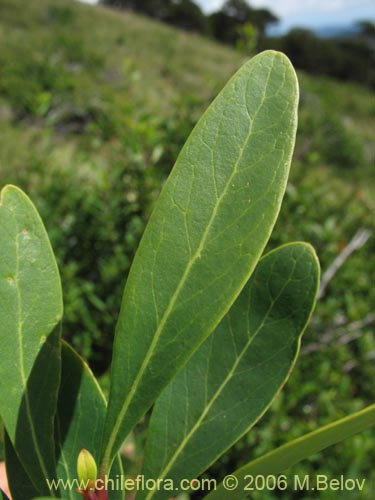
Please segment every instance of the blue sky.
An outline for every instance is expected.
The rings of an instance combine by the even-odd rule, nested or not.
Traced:
[[[284,29],[288,29],[292,26],[304,26],[308,27],[329,26],[341,24],[345,25],[358,20],[367,19],[371,19],[375,21],[375,0],[250,0],[250,5],[258,8],[263,7],[268,8],[280,18],[280,28]],[[210,12],[218,9],[223,4],[223,0],[195,0],[202,8],[206,12]],[[82,0],[88,3],[95,3],[96,0]]]
[[[295,25],[311,27],[343,24],[347,24],[362,19],[371,19],[375,20],[375,4],[374,0],[250,0],[250,5],[254,7],[264,7],[268,8],[280,18],[282,28],[288,28]],[[205,11],[215,10],[222,5],[223,0],[196,0]]]

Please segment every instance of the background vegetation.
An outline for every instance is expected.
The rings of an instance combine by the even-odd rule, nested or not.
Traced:
[[[248,52],[255,49],[260,50],[271,48],[280,50],[287,54],[296,68],[305,70],[314,74],[325,75],[345,80],[352,80],[373,88],[375,81],[374,53],[375,49],[375,25],[369,21],[359,19],[351,33],[322,40],[311,31],[303,28],[293,28],[287,34],[275,38],[266,36],[268,29],[278,22],[277,16],[267,8],[253,8],[247,0],[225,0],[219,10],[208,15],[204,14],[198,5],[192,0],[100,0],[102,4],[121,9],[127,9],[167,23],[188,31],[193,31]]]
[[[90,7],[71,0],[0,0],[0,184],[15,183],[27,191],[41,212],[59,262],[65,297],[64,335],[84,355],[106,388],[114,327],[129,266],[158,192],[191,128],[210,101],[247,55],[193,33],[189,34],[127,11],[120,12],[100,6]],[[300,73],[301,99],[297,145],[287,194],[269,248],[294,239],[310,241],[318,252],[324,273],[361,228],[371,237],[344,262],[327,286],[303,342],[302,353],[289,383],[262,421],[207,473],[219,478],[254,456],[374,401],[375,361],[374,317],[371,310],[374,303],[374,178],[372,168],[375,154],[373,142],[375,99],[366,87]],[[368,478],[362,498],[371,498],[374,483],[375,439],[369,430],[291,469],[290,473]],[[125,448],[128,473],[136,473],[141,461],[145,422]],[[332,492],[311,492],[306,498],[333,499]],[[276,497],[288,499],[300,498],[299,492],[287,491]],[[253,498],[272,499],[276,495],[262,492]],[[339,498],[357,498],[344,491]],[[300,33],[301,44],[309,39]]]

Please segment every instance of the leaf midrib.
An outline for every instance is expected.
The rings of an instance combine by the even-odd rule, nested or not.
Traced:
[[[206,242],[210,230],[217,214],[220,205],[233,179],[238,171],[238,167],[242,159],[244,151],[251,137],[254,123],[266,97],[266,92],[274,64],[274,58],[272,63],[265,83],[262,97],[259,105],[251,120],[248,133],[242,147],[240,147],[240,153],[236,161],[232,172],[221,194],[217,199],[211,217],[203,234],[199,245],[194,255],[190,260],[187,265],[180,281],[168,305],[156,330],[152,341],[140,368],[136,378],[122,407],[115,422],[103,455],[102,469],[106,472],[109,467],[112,460],[111,456],[113,447],[117,436],[121,427],[122,422],[127,411],[142,379],[149,361],[152,357],[155,348],[162,333],[164,327],[172,311],[180,293],[194,264],[199,258]]]
[[[16,262],[15,279],[17,294],[17,312],[18,320],[17,329],[19,349],[20,372],[24,395],[27,417],[30,427],[30,431],[34,447],[42,472],[46,479],[48,478],[48,472],[38,443],[31,411],[30,399],[25,371],[25,365],[23,343],[23,321],[21,320],[22,316],[22,297],[20,291],[19,280],[20,268],[19,270],[20,254],[20,249],[19,238],[21,234],[17,223],[17,219],[13,208],[11,208],[17,230],[17,235],[15,240]],[[37,490],[40,489],[33,478],[29,476]],[[55,492],[53,491],[49,493],[54,497],[56,497]]]

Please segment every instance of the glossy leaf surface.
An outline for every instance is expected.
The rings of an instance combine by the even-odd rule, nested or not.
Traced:
[[[280,53],[269,51],[256,56],[239,70],[207,110],[188,139],[164,188],[144,234],[127,281],[117,328],[113,354],[111,391],[102,452],[103,471],[107,469],[125,437],[192,353],[214,329],[229,309],[250,276],[267,242],[277,217],[285,189],[295,138],[297,119],[298,87],[295,73],[288,59]]]
[[[151,419],[145,456],[144,473],[146,478],[172,478],[177,485],[181,480],[196,478],[227,449],[239,439],[264,413],[289,376],[299,350],[300,339],[314,306],[319,280],[319,265],[313,249],[308,244],[296,243],[283,246],[273,251],[261,259],[248,283],[228,313],[214,332],[197,351],[182,370],[162,393],[155,406]],[[156,491],[140,492],[138,498],[169,498],[170,492]]]
[[[0,214],[0,349],[1,354],[0,373],[0,413],[11,441],[17,451],[18,457],[27,471],[40,494],[46,493],[45,478],[55,476],[54,432],[53,423],[56,406],[60,372],[59,333],[56,327],[62,317],[62,295],[59,275],[55,259],[43,224],[34,206],[22,191],[12,186],[7,186],[1,191]]]
[[[234,472],[234,476],[238,479],[238,485],[233,491],[229,491],[224,488],[222,484],[215,490],[205,497],[206,500],[230,500],[241,499],[246,497],[244,489],[246,479],[246,475],[262,475],[277,474],[282,472],[297,463],[323,450],[328,447],[369,428],[375,425],[375,405],[371,405],[363,410],[331,423],[286,444],[253,461]]]

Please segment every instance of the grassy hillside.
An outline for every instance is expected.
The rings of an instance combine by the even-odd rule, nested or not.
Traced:
[[[241,54],[194,35],[182,33],[142,17],[84,5],[72,0],[0,0],[0,184],[17,183],[31,195],[44,219],[60,264],[65,296],[64,334],[89,361],[97,373],[104,373],[109,365],[114,325],[126,276],[138,241],[161,186],[189,132],[204,109],[245,58]],[[298,138],[291,178],[282,211],[269,247],[294,239],[310,241],[316,248],[324,271],[361,228],[372,232],[369,240],[348,259],[329,284],[304,339],[304,352],[288,385],[261,423],[209,472],[221,476],[260,452],[374,401],[375,374],[374,370],[375,342],[371,312],[375,300],[373,199],[374,179],[371,169],[374,161],[375,97],[363,87],[300,75],[301,96]],[[293,469],[292,474],[317,473],[369,478],[364,498],[372,498],[369,483],[374,477],[375,443],[372,433],[364,433]],[[320,499],[332,499],[332,492],[319,492]],[[288,491],[282,498],[298,498],[298,492]],[[261,492],[261,500],[275,497]],[[339,498],[355,498],[344,493]]]

